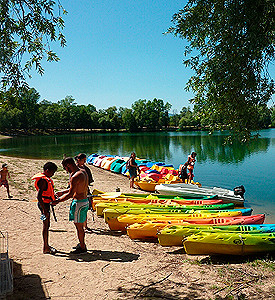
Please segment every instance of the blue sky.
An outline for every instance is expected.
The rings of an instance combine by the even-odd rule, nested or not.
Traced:
[[[53,48],[61,59],[58,63],[43,63],[45,73],[42,77],[34,72],[29,84],[41,94],[41,100],[46,99],[53,102],[63,99],[68,95],[72,95],[78,104],[93,104],[97,109],[110,107],[114,105],[118,107],[130,107],[133,102],[140,99],[151,100],[156,97],[172,104],[172,110],[180,111],[182,107],[190,105],[188,101],[193,94],[184,90],[185,85],[192,73],[190,69],[185,68],[182,62],[185,43],[182,39],[162,34],[172,25],[171,20],[173,15],[185,6],[186,1],[162,0],[117,0],[109,1],[105,0],[95,1],[83,0],[79,1],[67,0],[61,0],[62,4],[69,14],[64,17],[66,26],[64,31],[67,41],[67,45],[64,49],[55,44]]]

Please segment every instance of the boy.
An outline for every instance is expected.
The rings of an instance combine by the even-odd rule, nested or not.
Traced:
[[[51,203],[55,200],[54,188],[54,184],[51,178],[57,170],[56,164],[51,162],[47,162],[43,167],[43,172],[37,174],[32,177],[32,180],[35,180],[35,187],[37,191],[38,208],[40,209],[41,213],[41,219],[43,222],[43,228],[42,232],[43,242],[43,254],[56,254],[56,249],[50,246],[48,242],[49,238],[50,218],[50,207]]]
[[[0,186],[4,186],[7,190],[8,198],[12,198],[12,196],[10,194],[9,190],[9,186],[7,178],[10,178],[10,176],[9,172],[7,168],[7,164],[5,163],[2,164],[2,169],[0,171]]]

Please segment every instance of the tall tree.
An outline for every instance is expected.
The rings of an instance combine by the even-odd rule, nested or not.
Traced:
[[[65,46],[66,42],[62,30],[64,27],[64,21],[61,15],[66,13],[58,1],[58,5],[54,0],[0,0],[0,71],[3,75],[1,81],[2,89],[11,86],[16,88],[25,82],[25,77],[34,65],[38,73],[42,75],[44,71],[41,62],[44,58],[48,61],[58,61],[59,59],[55,52],[51,51],[51,42],[55,41],[59,41],[61,46]]]
[[[217,119],[222,119],[227,128],[236,135],[240,140],[244,141],[251,137],[251,131],[259,128],[257,120],[259,116],[258,105],[263,105],[267,103],[274,92],[274,83],[268,75],[268,66],[275,56],[274,42],[275,38],[275,0],[213,0],[209,1],[201,0],[189,0],[185,8],[173,16],[173,21],[175,25],[167,31],[187,40],[188,44],[185,53],[186,57],[184,64],[194,70],[194,75],[190,79],[187,85],[187,89],[192,89],[196,96],[191,101],[196,104],[200,113],[200,118]],[[217,124],[211,124],[213,128]],[[191,51],[195,52],[194,56]]]

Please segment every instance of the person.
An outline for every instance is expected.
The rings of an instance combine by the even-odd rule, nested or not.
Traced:
[[[89,208],[89,202],[87,197],[88,185],[88,176],[86,172],[78,167],[72,157],[67,157],[63,159],[62,164],[63,167],[70,175],[69,189],[62,191],[57,192],[56,195],[59,197],[53,202],[53,206],[54,205],[72,198],[73,199],[70,206],[69,219],[70,221],[74,221],[75,226],[77,231],[77,235],[80,243],[76,246],[74,251],[71,251],[71,254],[81,254],[87,252],[87,248],[85,242],[85,238],[84,223],[87,217],[87,212]]]
[[[57,170],[56,164],[51,162],[47,162],[43,167],[43,172],[37,174],[32,177],[32,180],[35,180],[34,184],[37,191],[38,208],[40,209],[41,213],[41,219],[43,222],[43,228],[42,232],[43,242],[43,254],[55,254],[57,250],[49,245],[49,239],[50,217],[50,210],[51,202],[55,200],[54,188],[54,184],[51,178]]]
[[[94,182],[92,174],[90,168],[85,164],[86,162],[86,154],[82,153],[79,153],[76,157],[75,155],[76,164],[78,167],[85,170],[88,176],[88,183],[90,186],[90,184]],[[89,186],[88,187],[87,194],[89,201],[89,209],[93,208],[92,207],[92,196],[90,192]],[[88,227],[87,222],[87,218],[86,221],[84,223],[84,229],[87,231],[93,231]]]
[[[2,169],[0,171],[0,186],[4,186],[6,188],[7,192],[8,198],[12,198],[11,194],[10,196],[9,184],[7,178],[10,178],[10,174],[8,170],[8,165],[5,163],[2,164]]]
[[[187,178],[188,180],[187,167],[188,166],[187,162],[186,163],[182,165],[182,164],[179,166],[178,175],[180,179],[181,179],[184,183]]]
[[[136,176],[137,178],[137,173],[139,172],[139,168],[135,160],[136,156],[135,152],[132,152],[131,155],[126,164],[126,168],[129,170],[130,182],[130,188],[134,188],[134,180]]]
[[[192,179],[193,181],[194,173],[194,166],[196,161],[195,156],[196,158],[197,154],[196,152],[192,152],[191,155],[188,156],[187,164],[188,174],[188,183],[191,183]]]

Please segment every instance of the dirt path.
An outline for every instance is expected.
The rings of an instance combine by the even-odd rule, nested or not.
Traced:
[[[14,261],[14,292],[8,299],[160,299],[275,299],[274,281],[274,257],[249,258],[211,257],[206,256],[194,257],[186,255],[181,247],[165,248],[154,242],[133,241],[123,234],[109,231],[108,227],[103,220],[89,213],[88,222],[93,231],[86,235],[88,253],[81,256],[70,256],[69,253],[77,243],[76,231],[73,224],[68,221],[68,213],[69,201],[60,204],[55,209],[58,222],[51,221],[50,242],[59,252],[54,256],[42,254],[42,240],[41,231],[42,227],[36,201],[36,194],[33,184],[30,179],[34,174],[40,172],[46,161],[4,157],[0,156],[0,163],[7,162],[12,177],[10,181],[13,200],[3,200],[6,196],[6,190],[1,186],[0,193],[0,207],[1,214],[0,231],[9,233],[9,255]],[[94,188],[108,192],[113,191],[118,187],[124,192],[131,192],[128,179],[123,176],[93,167],[91,168],[95,181]],[[53,179],[57,190],[66,187],[68,182],[68,174],[61,168],[60,161],[55,161],[59,167]]]

